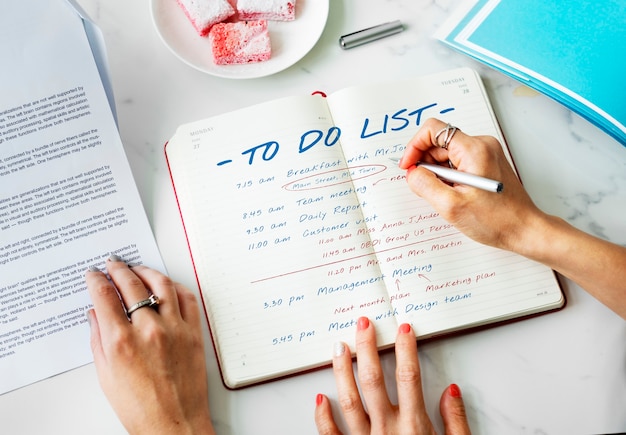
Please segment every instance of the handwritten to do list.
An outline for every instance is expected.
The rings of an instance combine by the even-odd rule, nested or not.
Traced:
[[[225,384],[233,388],[328,364],[333,343],[340,340],[352,343],[357,317],[368,316],[376,322],[381,347],[392,346],[399,323],[410,322],[421,339],[553,308],[562,303],[562,294],[551,270],[518,256],[473,242],[440,217],[425,201],[415,196],[406,185],[405,175],[390,158],[402,156],[405,145],[427,118],[438,117],[461,127],[468,134],[490,134],[503,140],[477,74],[470,70],[462,69],[429,77],[390,84],[345,89],[327,97],[305,96],[281,99],[180,127],[165,149],[214,343]]]

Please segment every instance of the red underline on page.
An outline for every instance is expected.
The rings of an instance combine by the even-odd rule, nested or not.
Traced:
[[[403,245],[372,252],[343,259],[321,264],[297,270],[287,272],[280,274],[251,281],[252,284],[274,279],[295,274],[300,273],[341,263],[354,260],[360,258],[375,256],[379,254],[420,244],[426,243],[460,234],[458,231],[453,233],[440,236]]]

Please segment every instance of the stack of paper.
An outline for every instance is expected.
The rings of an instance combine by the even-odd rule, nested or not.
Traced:
[[[92,265],[102,268],[107,257],[113,252],[131,263],[145,263],[163,270],[159,253],[139,197],[117,128],[99,32],[70,1],[63,0],[22,0],[0,4],[0,46],[0,164],[0,394],[92,362],[86,313],[92,306],[85,284],[85,271]]]

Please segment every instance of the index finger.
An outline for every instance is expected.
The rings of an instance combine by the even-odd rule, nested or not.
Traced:
[[[91,267],[86,273],[85,277],[88,290],[97,315],[100,320],[101,329],[109,327],[118,327],[128,325],[128,319],[121,300],[116,288],[109,280],[104,273]]]
[[[447,124],[435,118],[431,118],[426,120],[422,126],[414,136],[408,142],[404,153],[399,163],[399,167],[403,169],[407,169],[419,162],[441,163],[448,160],[448,150],[435,145],[437,142],[437,135]],[[458,128],[450,141],[450,148],[456,140],[461,139],[464,135]]]

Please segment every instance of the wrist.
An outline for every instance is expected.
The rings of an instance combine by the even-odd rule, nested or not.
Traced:
[[[514,252],[531,259],[552,266],[553,258],[554,254],[560,251],[567,239],[563,235],[564,230],[569,226],[564,220],[556,216],[550,215],[538,210],[526,219],[523,230],[519,232],[512,245],[509,249]]]
[[[141,435],[170,434],[174,433],[184,435],[184,434],[193,435],[216,435],[209,413],[204,414],[195,417],[187,416],[163,418],[149,421],[144,424],[140,423],[133,428],[127,428],[130,434]]]

